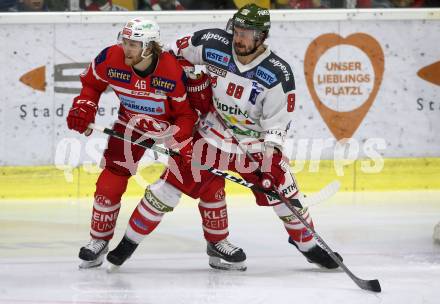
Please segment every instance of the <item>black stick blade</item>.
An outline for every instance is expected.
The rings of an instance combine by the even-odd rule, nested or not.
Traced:
[[[365,290],[367,290],[375,292],[381,292],[381,287],[379,282],[376,278],[375,280],[362,280],[356,281],[357,285],[361,288]]]

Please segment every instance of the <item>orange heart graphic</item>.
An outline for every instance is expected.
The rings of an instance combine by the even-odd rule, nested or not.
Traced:
[[[358,128],[375,99],[383,78],[384,66],[384,55],[380,44],[372,37],[363,33],[356,33],[344,38],[336,34],[324,34],[316,38],[309,46],[305,55],[304,70],[307,86],[317,109],[336,139],[350,138]],[[373,68],[374,74],[374,81],[371,83],[372,89],[365,101],[355,109],[347,111],[336,111],[324,104],[318,95],[315,86],[314,78],[316,65],[321,57],[330,49],[338,46],[351,46],[359,49],[366,54]],[[334,86],[328,91],[332,94],[352,94],[354,98],[362,98],[362,94],[353,93],[355,91],[346,89],[355,87],[338,87]],[[336,63],[337,66],[355,70],[357,63],[342,60],[341,63]],[[371,77],[365,78],[371,82]],[[360,95],[358,97],[353,95]],[[334,77],[329,79],[335,79]]]

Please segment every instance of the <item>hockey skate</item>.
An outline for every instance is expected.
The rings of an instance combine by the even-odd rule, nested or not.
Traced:
[[[328,269],[335,269],[339,267],[339,266],[330,256],[325,250],[320,247],[321,246],[316,245],[306,252],[300,251],[296,243],[289,236],[288,242],[294,245],[306,258],[309,263],[311,263],[315,264],[320,267]],[[336,252],[333,253],[338,257],[341,262],[343,261],[342,257]]]
[[[108,270],[111,271],[114,269],[116,269],[124,263],[127,259],[131,257],[131,256],[138,246],[139,245],[135,243],[129,239],[125,236],[123,238],[117,246],[117,247],[108,253],[107,258],[108,262],[112,263],[111,264]]]
[[[97,239],[91,239],[88,244],[80,249],[79,256],[80,259],[83,260],[79,267],[81,269],[85,269],[97,267],[102,265],[105,255],[108,251],[108,245],[109,241]]]
[[[209,257],[209,264],[212,268],[216,269],[227,270],[232,270],[245,271],[247,268],[244,261],[246,260],[246,255],[242,249],[233,245],[229,243],[227,239],[221,241],[216,243],[212,243],[208,242],[207,247],[207,253]]]

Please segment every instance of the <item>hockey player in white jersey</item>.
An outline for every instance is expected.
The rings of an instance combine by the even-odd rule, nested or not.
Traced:
[[[275,189],[290,199],[300,197],[300,192],[288,165],[288,160],[283,153],[286,133],[290,125],[295,107],[295,85],[293,73],[288,63],[272,52],[268,45],[264,44],[269,32],[270,24],[269,11],[254,4],[248,4],[238,10],[228,24],[228,31],[217,29],[208,29],[195,32],[178,40],[174,47],[174,53],[197,65],[205,65],[210,77],[213,97],[211,110],[203,111],[196,135],[194,137],[193,162],[239,173],[244,179],[267,189]],[[244,262],[245,256],[243,250],[224,241],[228,235],[225,187],[225,180],[193,165],[192,172],[182,172],[184,182],[168,169],[161,178],[163,182],[157,182],[147,189],[146,202],[152,201],[156,204],[176,205],[182,192],[200,200],[199,208],[202,218],[205,237],[208,241],[207,252],[210,257],[210,266],[216,268],[245,270]],[[302,253],[308,261],[322,267],[331,269],[339,267],[324,250],[319,246],[305,227],[284,204],[259,192],[254,192],[257,204],[263,206],[271,206],[282,221],[289,236],[288,241]],[[123,254],[124,243],[131,239],[139,243],[145,234],[132,223],[143,219],[133,213],[125,236],[119,247],[107,256],[109,262],[121,265],[134,249]],[[312,218],[306,208],[299,211],[312,227]],[[249,154],[241,152],[244,146]],[[234,143],[239,140],[239,147]],[[146,220],[141,224],[148,225]],[[213,237],[216,241],[210,242]]]

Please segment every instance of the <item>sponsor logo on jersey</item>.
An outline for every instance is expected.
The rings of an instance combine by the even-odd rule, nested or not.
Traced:
[[[256,77],[265,83],[269,85],[271,85],[277,81],[276,75],[267,69],[263,67],[259,66],[257,69],[256,73]]]
[[[217,99],[215,99],[215,104],[218,109],[225,113],[235,115],[241,115],[247,118],[249,118],[249,117],[246,111],[244,113],[237,105],[231,106],[222,103]]]
[[[207,67],[206,65],[208,71],[222,77],[226,77],[227,71],[213,65],[208,64]]]
[[[129,97],[121,94],[120,93],[119,98],[123,106],[127,108],[128,110],[139,113],[153,115],[159,115],[164,114],[165,110],[165,106],[163,101],[157,101],[145,99],[141,99]]]
[[[274,67],[279,67],[282,71],[285,77],[285,80],[288,81],[289,81],[290,77],[290,73],[285,65],[278,60],[274,58],[272,58],[268,61],[273,64]]]
[[[155,94],[160,95],[166,96],[167,92],[166,92],[162,90],[156,89],[155,92]]]
[[[231,62],[228,67],[228,70],[233,73],[235,73],[237,69],[235,64]]]
[[[255,76],[255,71],[248,71],[245,75],[246,78],[251,79]]]
[[[121,70],[114,68],[108,68],[107,71],[107,77],[114,80],[126,83],[130,83],[132,74],[131,73],[130,71]]]
[[[206,48],[205,51],[205,55],[207,60],[224,66],[227,67],[228,67],[231,57],[231,56],[225,53],[215,49],[210,48]]]
[[[160,77],[156,76],[157,77],[152,77],[151,80],[150,85],[155,88],[166,92],[171,92],[175,89],[176,83],[175,81]]]
[[[224,44],[227,45],[229,45],[229,40],[225,37],[221,35],[212,33],[213,32],[208,32],[203,35],[201,39],[202,40],[208,41],[212,39],[219,41]]]
[[[286,133],[284,132],[279,130],[275,130],[271,129],[272,130],[268,130],[267,129],[266,134],[274,135],[280,137],[284,137],[282,136]]]

